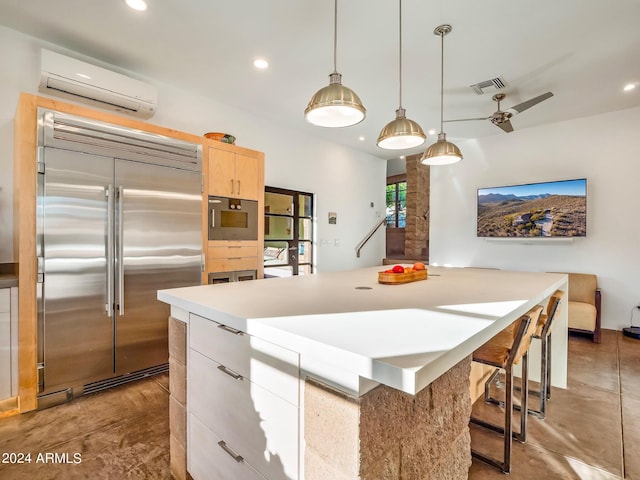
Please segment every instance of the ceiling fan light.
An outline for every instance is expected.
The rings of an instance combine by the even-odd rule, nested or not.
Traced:
[[[396,119],[388,123],[382,130],[378,138],[377,143],[378,147],[390,150],[400,150],[415,147],[421,145],[425,142],[426,136],[420,126],[414,121],[406,118],[404,108],[399,108],[396,112]]]
[[[365,118],[366,110],[357,94],[349,88],[341,84],[341,74],[333,72],[330,76],[330,84],[317,91],[312,97],[305,111],[305,118],[314,125],[324,127],[334,128],[351,126],[361,122]]]
[[[437,142],[428,147],[421,158],[421,163],[427,165],[443,165],[452,164],[462,160],[463,157],[459,148],[453,143],[446,140],[446,134],[440,132]]]

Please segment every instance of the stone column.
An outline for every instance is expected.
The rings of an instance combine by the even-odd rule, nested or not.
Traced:
[[[186,380],[187,376],[186,367],[186,323],[170,316],[169,321],[169,383],[170,389],[169,408],[170,430],[170,465],[172,475],[178,480],[187,480],[186,455]]]
[[[469,392],[470,357],[468,357],[417,394],[410,395],[389,387],[381,385],[359,398],[354,398],[311,379],[306,379],[304,399],[305,480],[431,480],[466,480],[471,463],[469,421],[472,407]]]
[[[430,171],[429,166],[422,165],[420,161],[421,154],[406,157],[407,199],[406,223],[405,236],[405,258],[410,259],[428,259],[429,221],[426,215],[429,210],[430,186]]]

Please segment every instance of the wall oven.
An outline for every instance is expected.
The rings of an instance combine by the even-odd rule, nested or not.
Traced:
[[[212,196],[208,196],[208,240],[258,240],[258,201]]]

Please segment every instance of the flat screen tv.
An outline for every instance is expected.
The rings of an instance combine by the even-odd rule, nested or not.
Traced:
[[[478,189],[477,198],[477,237],[519,238],[524,237],[586,237],[586,179],[569,180],[485,188]]]

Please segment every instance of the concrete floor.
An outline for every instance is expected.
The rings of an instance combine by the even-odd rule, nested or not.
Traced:
[[[168,373],[82,397],[71,402],[40,411],[36,411],[0,420],[0,452],[31,453],[31,463],[14,464],[0,463],[0,480],[145,479],[163,480],[172,478],[169,468],[169,408]],[[67,454],[57,458],[50,456],[47,463],[47,454]],[[77,460],[73,454],[81,455]]]
[[[528,441],[525,445],[514,441],[511,479],[640,479],[640,388],[640,341],[629,339],[614,331],[604,331],[601,345],[592,344],[587,338],[571,337],[569,344],[569,386],[568,390],[554,389],[545,422],[529,416]],[[169,479],[168,378],[166,374],[84,397],[57,407],[0,420],[0,453],[31,453],[31,463],[0,463],[0,479],[23,480],[72,479]],[[472,445],[487,452],[501,451],[501,438],[472,426]],[[508,478],[493,468],[474,460],[468,478],[475,480]],[[479,400],[474,406],[474,414],[500,422],[502,411]],[[46,454],[65,454],[57,458],[50,455],[47,463]]]
[[[551,401],[547,405],[547,418],[543,421],[529,415],[527,444],[513,441],[511,479],[640,479],[640,357],[640,340],[626,338],[619,332],[604,329],[601,344],[593,344],[589,338],[571,336],[569,340],[568,375],[568,389],[552,389]],[[500,436],[472,424],[472,448],[499,458],[503,444]],[[503,410],[495,406],[485,404],[481,397],[473,406],[473,415],[500,425],[503,420]],[[470,479],[479,480],[504,478],[503,473],[475,459],[468,475]],[[514,429],[519,429],[519,413],[514,418]],[[530,397],[534,403],[538,397]]]

